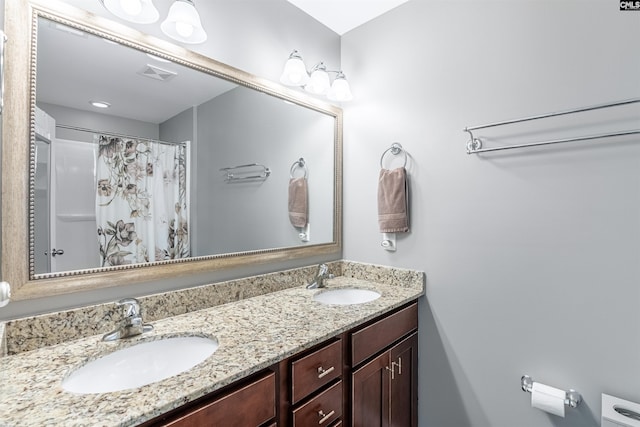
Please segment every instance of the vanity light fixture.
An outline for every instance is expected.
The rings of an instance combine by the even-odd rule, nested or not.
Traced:
[[[207,35],[202,26],[199,15],[195,7],[193,0],[175,0],[171,6],[167,18],[161,23],[161,29],[165,35],[180,42],[194,44],[206,41]]]
[[[338,71],[328,70],[324,62],[319,62],[308,73],[301,55],[297,50],[293,50],[284,66],[283,72],[280,78],[281,83],[288,86],[298,86],[303,87],[308,92],[318,95],[326,95],[330,100],[343,102],[352,100],[353,98],[347,79],[342,70]],[[330,81],[329,73],[335,73],[336,76],[332,84]]]
[[[192,44],[201,43],[207,40],[207,35],[203,28],[193,0],[175,0],[169,9],[167,17],[160,25],[162,32],[169,37],[180,42]],[[127,21],[139,24],[148,24],[156,22],[159,18],[159,13],[153,4],[152,0],[99,0],[107,10],[117,17]]]
[[[100,0],[108,11],[120,18],[127,21],[140,24],[147,24],[156,22],[159,18],[159,13],[153,4],[151,0]]]
[[[330,87],[330,79],[325,65],[322,61],[314,66],[310,74],[309,81],[304,87],[305,91],[313,94],[320,95],[325,95],[328,91]]]
[[[349,101],[353,99],[352,93],[351,93],[348,81],[346,79],[345,75],[340,71],[336,76],[332,85],[327,94],[328,99],[335,101]]]
[[[285,64],[283,72],[280,78],[281,83],[288,86],[305,86],[309,80],[309,75],[307,72],[306,67],[301,56],[297,50],[293,50]]]

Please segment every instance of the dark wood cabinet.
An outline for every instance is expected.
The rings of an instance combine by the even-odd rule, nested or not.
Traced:
[[[417,426],[418,394],[417,396],[418,384],[417,385],[418,374],[418,337],[416,332],[395,346],[390,350],[391,364],[393,368],[392,373],[390,400],[390,426],[397,427],[410,426],[414,427]]]
[[[251,427],[307,427],[311,426],[330,427],[417,427],[417,413],[418,314],[416,302],[372,320],[361,326],[330,339],[306,351],[279,362],[271,368],[152,420],[142,425],[155,427],[168,426],[177,427],[213,425]]]
[[[332,422],[340,419],[342,415],[343,400],[342,391],[342,382],[339,381],[303,404],[293,409],[292,424],[293,427],[326,426],[331,425]]]
[[[352,363],[351,388],[351,416],[352,427],[417,427],[417,376],[418,346],[417,331],[418,325],[417,304],[414,303],[391,314],[378,319],[351,333],[351,359]]]
[[[357,370],[352,375],[352,420],[353,426],[362,426],[371,427],[387,425],[385,422],[389,417],[388,413],[391,405],[388,404],[389,394],[386,390],[389,390],[390,376],[387,370],[390,364],[389,359],[389,354],[385,353],[378,356]]]
[[[276,396],[275,373],[270,370],[260,375],[222,392],[213,394],[205,397],[144,424],[144,426],[167,427],[235,426],[250,427],[256,427],[264,425],[275,419],[276,413]]]
[[[352,377],[352,427],[417,427],[417,333],[414,333],[388,350],[382,353],[353,372]]]
[[[351,333],[351,366],[355,367],[368,358],[378,353],[388,347],[395,342],[418,328],[418,321],[417,304],[415,303],[395,312],[382,317],[363,327],[356,330]]]
[[[296,403],[335,379],[341,377],[342,373],[342,340],[338,338],[335,342],[330,342],[319,349],[309,354],[302,357],[295,357],[291,364],[291,384],[292,404]]]
[[[294,356],[280,364],[280,403],[279,426],[284,427],[333,426],[341,425],[344,408],[344,385],[342,380],[344,371],[343,354],[343,340],[340,336],[327,341],[307,351]]]

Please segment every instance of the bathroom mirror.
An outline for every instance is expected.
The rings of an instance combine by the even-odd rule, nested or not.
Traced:
[[[24,1],[6,0],[6,32],[12,35],[6,45],[5,85],[13,89],[6,93],[3,121],[2,277],[13,285],[15,299],[24,299],[152,280],[255,263],[334,253],[341,247],[341,160],[342,110],[172,44],[60,2],[40,0]],[[292,227],[287,211],[289,179],[307,175],[309,224],[306,228]],[[117,192],[126,202],[126,215],[113,206]],[[166,209],[160,213],[151,201],[156,193]],[[90,101],[106,101],[111,107],[102,110],[90,105]],[[149,247],[142,245],[145,229],[151,237]]]

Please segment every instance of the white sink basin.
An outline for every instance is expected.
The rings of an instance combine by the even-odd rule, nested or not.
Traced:
[[[324,304],[337,305],[343,305],[360,304],[372,301],[380,297],[380,293],[371,290],[352,288],[339,288],[316,293],[313,297],[314,300]]]
[[[71,373],[62,383],[63,389],[70,392],[84,394],[112,392],[136,388],[173,376],[190,369],[206,359],[218,349],[218,339],[194,336],[188,337],[169,337],[154,341],[144,342],[112,352],[98,359],[92,361]]]

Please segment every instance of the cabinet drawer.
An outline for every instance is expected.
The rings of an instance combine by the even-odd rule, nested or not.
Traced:
[[[340,381],[321,393],[317,396],[293,411],[293,427],[328,426],[333,422],[342,416],[342,382]]]
[[[412,331],[417,329],[418,323],[417,304],[415,303],[407,307],[351,334],[351,342],[352,356],[351,365],[355,366],[384,349],[400,338]]]
[[[292,362],[291,367],[292,403],[296,403],[314,391],[330,382],[341,375],[342,367],[342,340],[338,340],[325,346],[318,350]]]
[[[263,377],[221,396],[213,401],[202,406],[194,409],[163,425],[175,427],[200,426],[229,426],[236,425],[256,427],[274,418],[276,414],[275,407],[275,374],[271,372]]]

